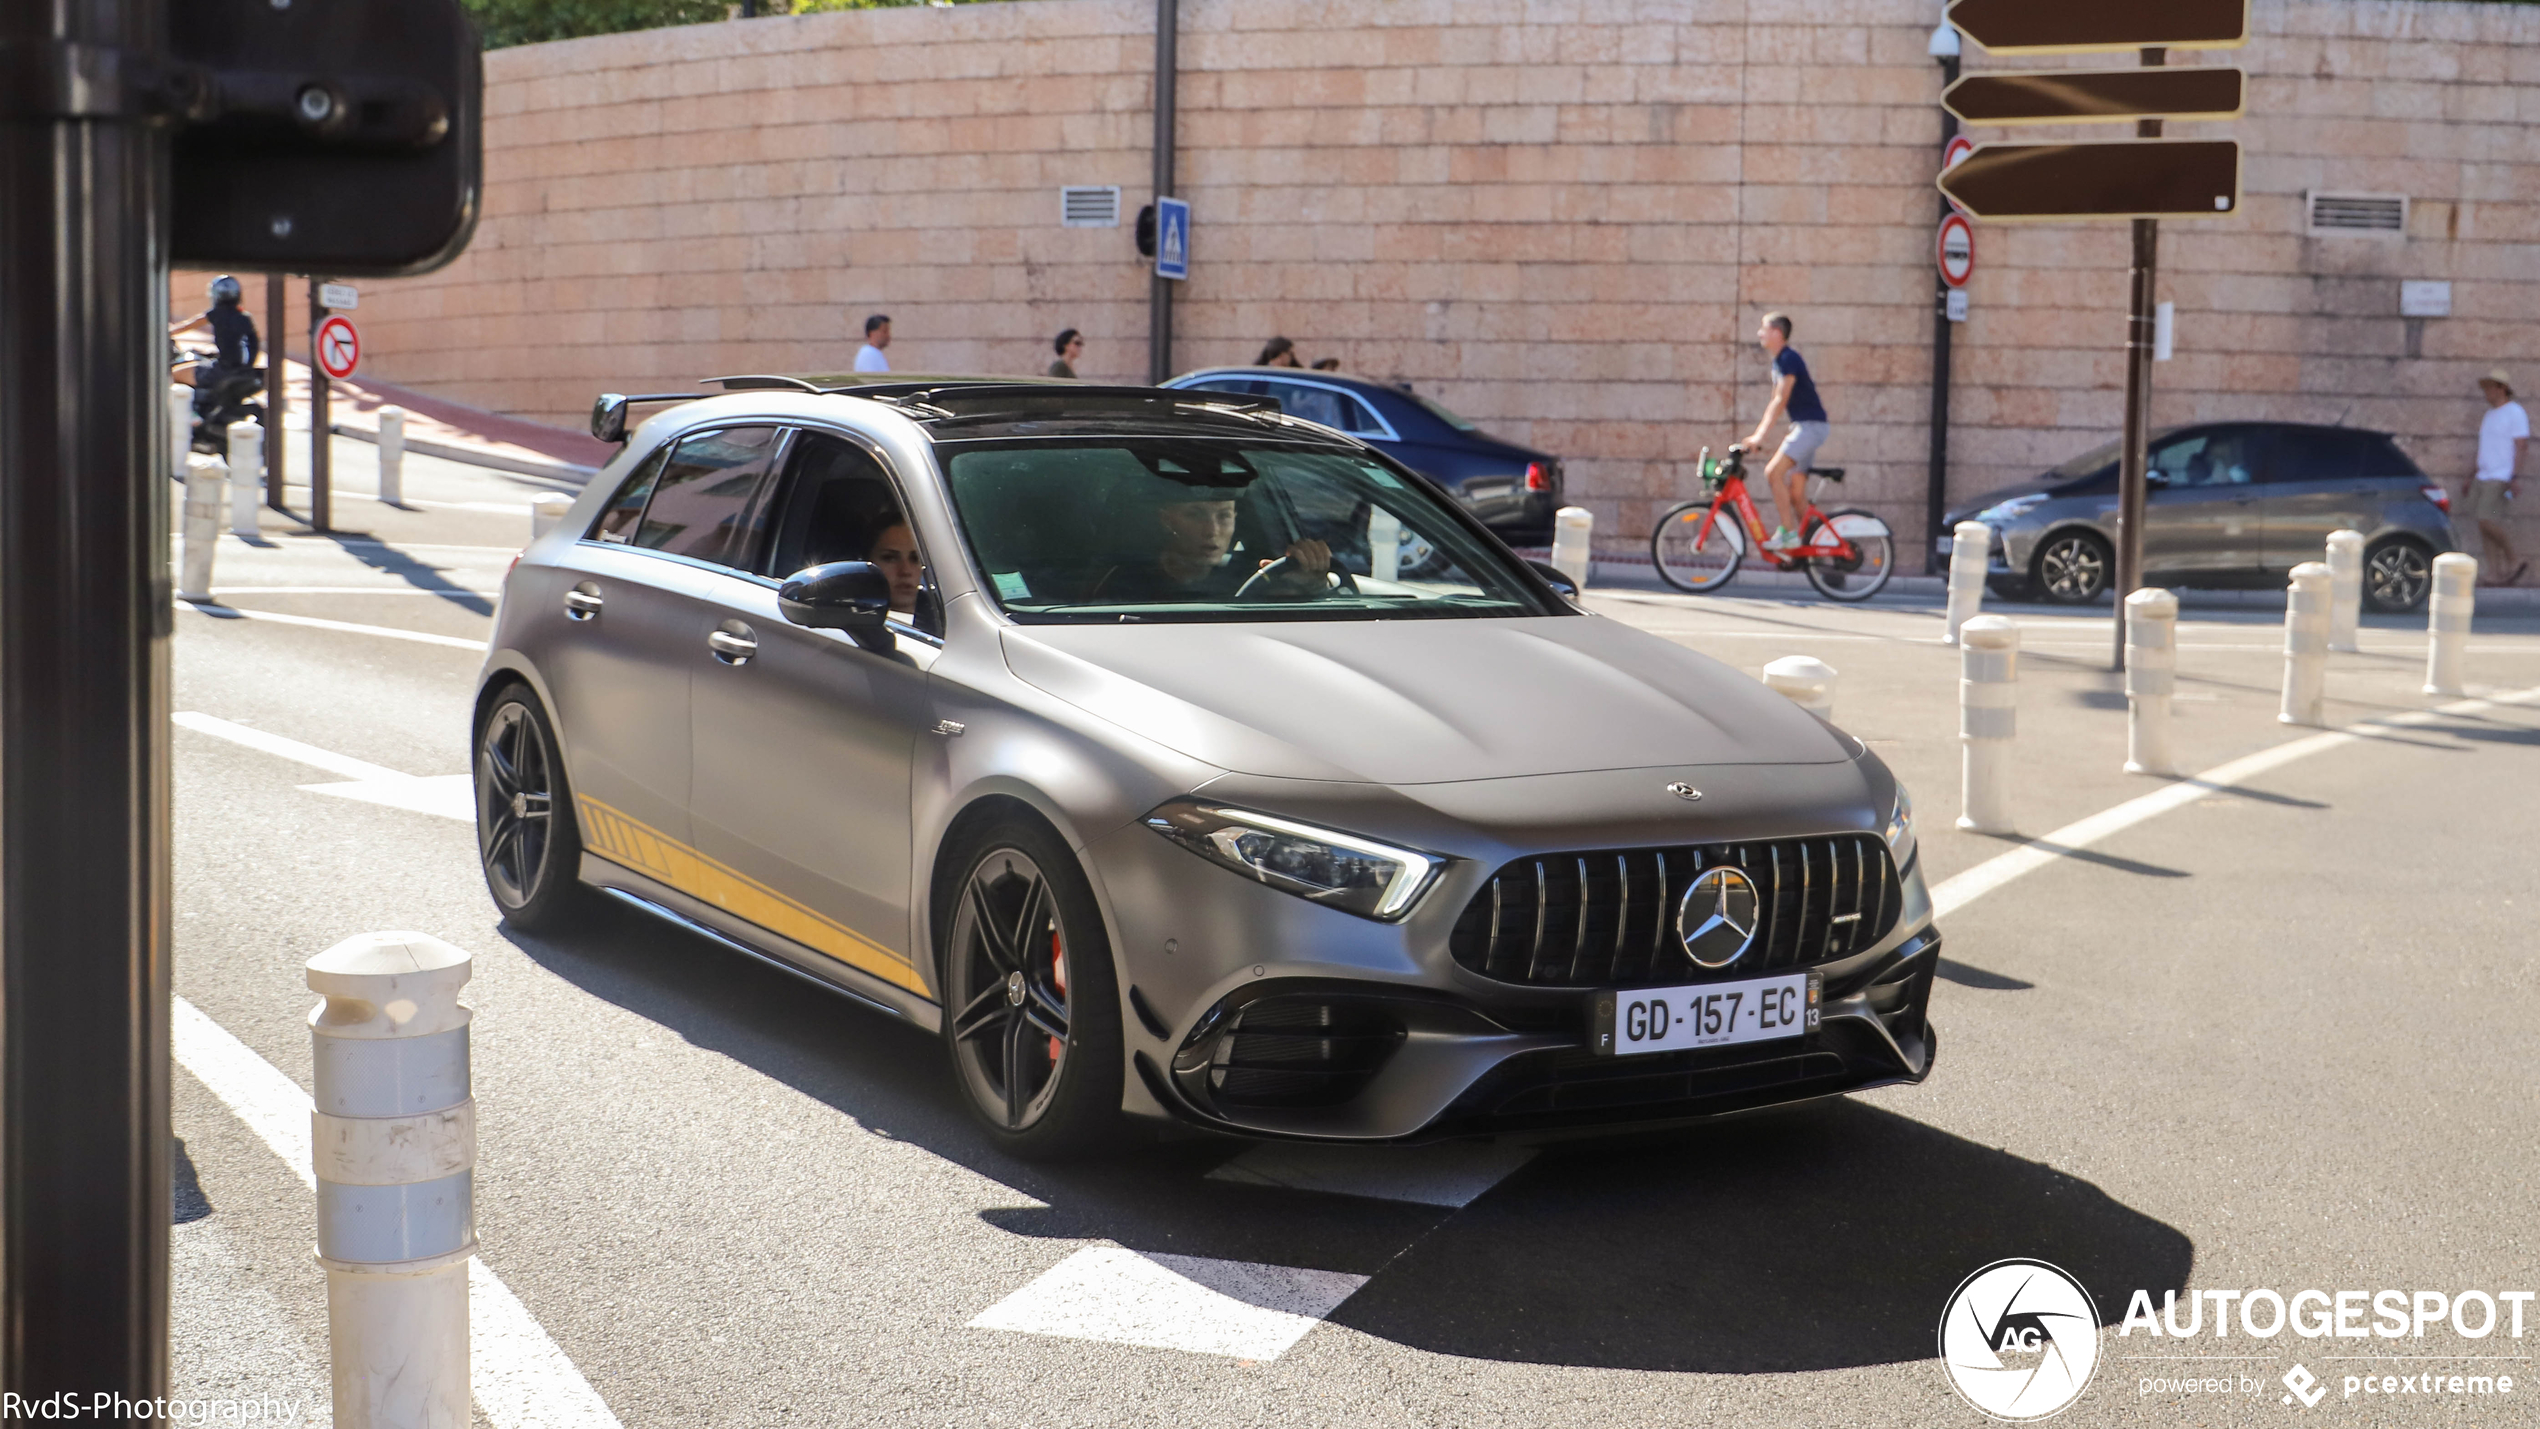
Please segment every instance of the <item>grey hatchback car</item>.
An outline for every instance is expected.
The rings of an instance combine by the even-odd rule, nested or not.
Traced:
[[[1936,1044],[1925,1014],[1940,948],[1903,788],[1866,746],[1726,666],[1572,604],[1436,488],[1355,439],[1228,394],[980,383],[820,388],[764,381],[652,417],[509,573],[473,719],[481,853],[489,887],[508,919],[532,931],[568,930],[603,895],[939,1033],[962,1096],[995,1141],[1019,1156],[1077,1152],[1142,1118],[1254,1136],[1376,1141],[1682,1121],[1927,1076]],[[627,398],[603,397],[594,432],[623,439]],[[1399,532],[1437,553],[1405,572]]]
[[[2326,537],[2338,529],[2354,529],[2366,537],[2364,597],[2370,608],[2387,614],[2415,610],[2429,594],[2432,557],[2452,549],[2447,496],[2384,432],[2266,421],[2187,426],[2157,433],[2150,444],[2144,562],[2148,583],[2189,587],[2282,586],[2294,565],[2323,559]],[[2118,446],[2109,442],[2025,483],[1986,493],[1946,514],[1935,547],[1946,564],[1957,524],[1972,519],[1992,528],[1988,585],[2002,597],[2081,605],[2105,598],[2114,574]]]

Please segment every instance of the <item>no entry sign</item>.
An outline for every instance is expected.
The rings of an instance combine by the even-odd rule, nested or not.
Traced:
[[[1964,287],[1974,269],[1973,232],[1970,220],[1962,214],[1954,212],[1944,216],[1939,225],[1936,247],[1938,268],[1943,281],[1952,289]]]
[[[350,378],[358,365],[360,346],[358,335],[352,323],[341,315],[330,315],[321,322],[316,332],[314,345],[320,369],[329,377],[335,379]]]

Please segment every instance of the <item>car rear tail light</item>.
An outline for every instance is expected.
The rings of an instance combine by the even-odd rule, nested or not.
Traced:
[[[2439,509],[2448,514],[2450,509],[2448,493],[2444,488],[2435,484],[2429,483],[2421,488],[2423,495]]]
[[[1525,488],[1530,491],[1546,491],[1552,488],[1551,471],[1545,463],[1533,462],[1528,465],[1525,475]]]

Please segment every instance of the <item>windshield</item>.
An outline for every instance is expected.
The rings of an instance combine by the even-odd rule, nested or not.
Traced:
[[[1208,439],[1103,438],[943,444],[952,503],[995,602],[1024,621],[1332,620],[1407,617],[1513,617],[1566,613],[1506,552],[1464,525],[1429,486],[1365,455],[1322,448]]]
[[[2088,451],[2052,469],[2050,475],[2063,478],[2076,478],[2089,475],[2114,464],[2120,455],[2120,444],[2112,441]]]

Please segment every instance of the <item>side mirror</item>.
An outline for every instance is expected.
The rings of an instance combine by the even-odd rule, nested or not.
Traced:
[[[1565,598],[1575,601],[1579,595],[1578,587],[1569,575],[1546,562],[1535,560],[1529,560],[1525,563]]]
[[[800,571],[782,584],[777,597],[782,614],[793,623],[814,629],[837,629],[852,632],[881,631],[889,617],[889,578],[870,562],[846,561],[825,564]]]
[[[590,431],[597,440],[613,445],[625,442],[627,431],[627,415],[629,400],[624,394],[604,393],[595,400],[590,417]]]

